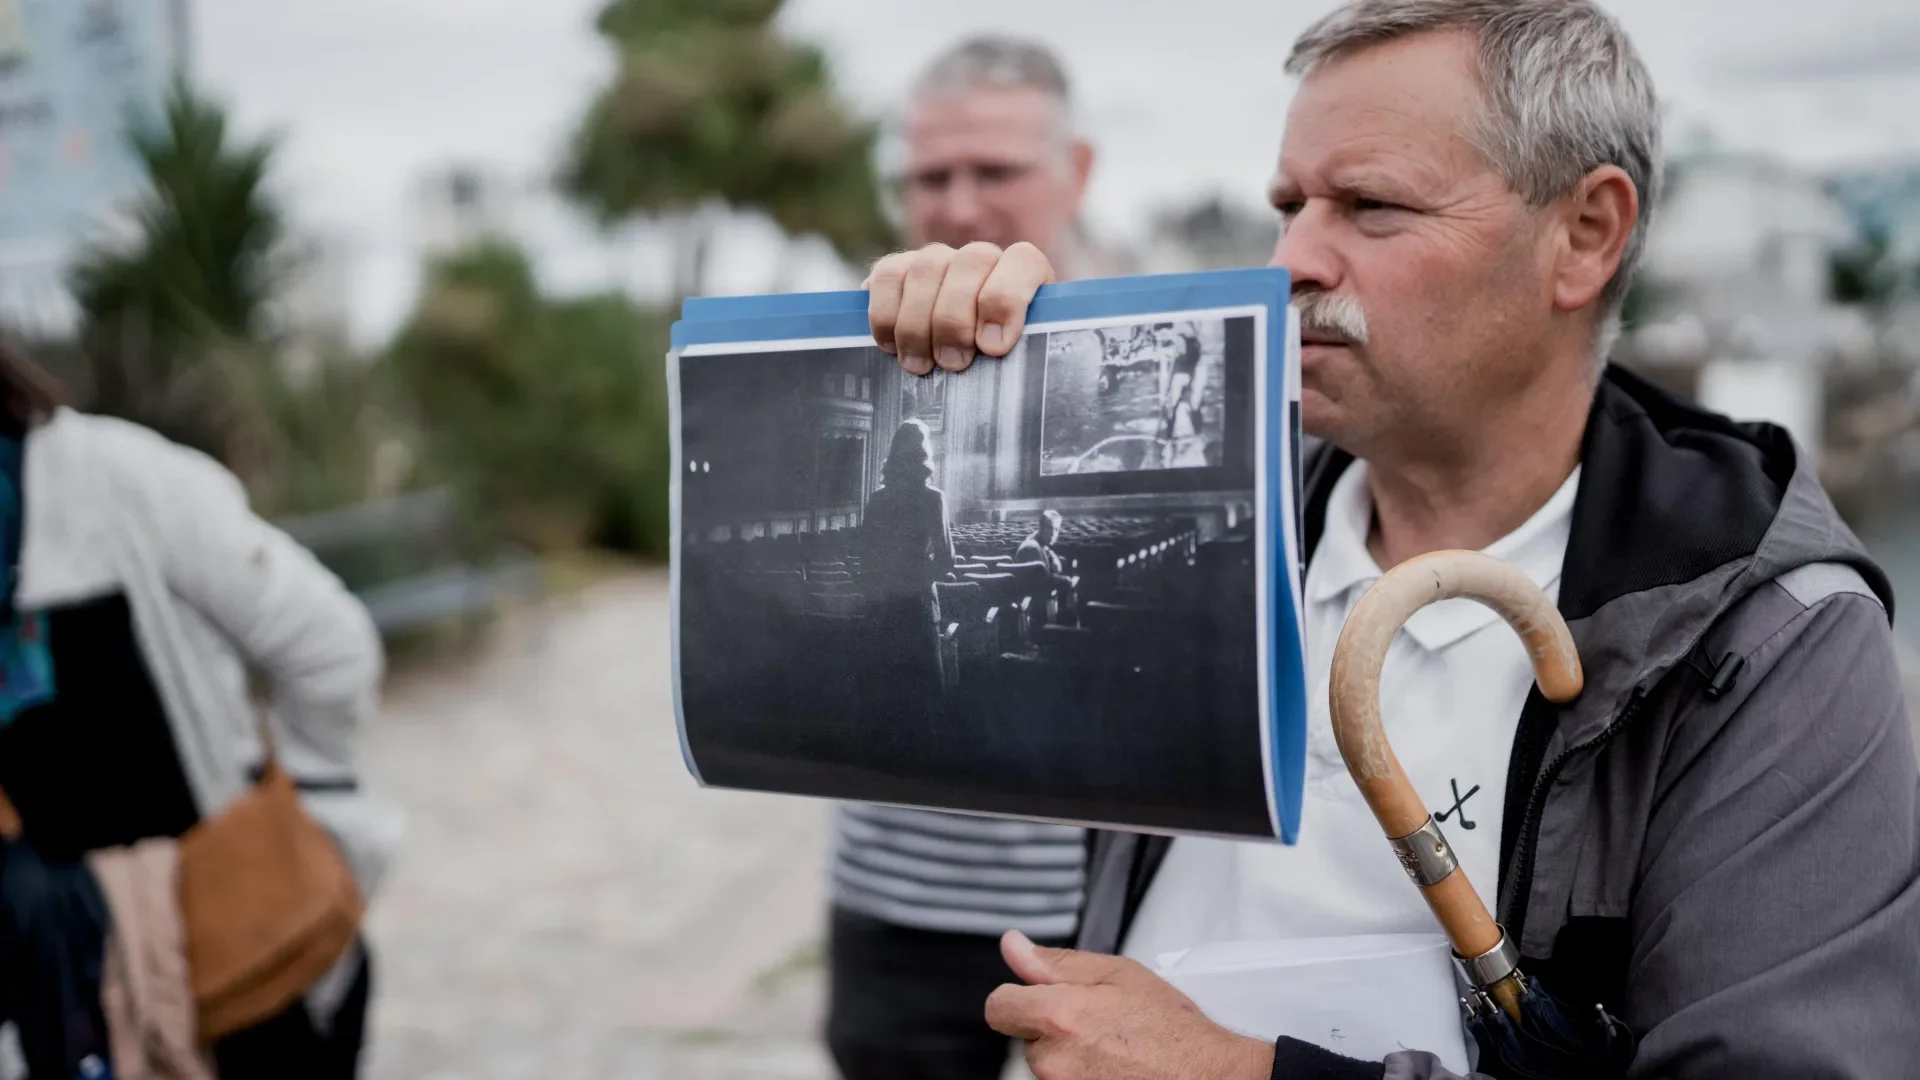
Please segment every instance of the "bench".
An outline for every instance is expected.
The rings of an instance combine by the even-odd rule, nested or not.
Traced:
[[[545,592],[541,563],[527,551],[511,546],[482,553],[464,534],[454,493],[443,487],[383,498],[278,522],[280,527],[338,575],[362,602],[382,635],[396,634],[489,612],[507,598],[541,599]]]

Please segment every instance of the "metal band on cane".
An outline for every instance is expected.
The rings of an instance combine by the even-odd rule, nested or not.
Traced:
[[[1458,869],[1458,861],[1433,818],[1429,816],[1420,828],[1409,835],[1388,840],[1402,866],[1416,885],[1423,888],[1434,885],[1444,880]]]
[[[1333,735],[1350,774],[1388,838],[1399,859],[1436,916],[1464,970],[1502,1012],[1517,1021],[1526,984],[1518,969],[1518,955],[1433,823],[1432,814],[1407,777],[1387,740],[1381,714],[1381,678],[1389,646],[1411,616],[1426,605],[1464,596],[1496,611],[1524,642],[1541,695],[1550,702],[1563,703],[1579,696],[1585,680],[1572,635],[1551,598],[1517,568],[1485,553],[1448,550],[1415,557],[1386,572],[1366,591],[1344,624],[1332,658],[1329,693]]]
[[[1471,983],[1476,989],[1484,991],[1512,975],[1518,970],[1520,961],[1519,949],[1505,933],[1503,928],[1499,943],[1491,950],[1472,958],[1461,957],[1458,953],[1453,954]]]

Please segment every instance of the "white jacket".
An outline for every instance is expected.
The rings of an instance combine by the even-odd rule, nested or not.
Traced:
[[[26,437],[23,480],[24,521],[17,605],[28,609],[94,598],[118,590],[127,598],[136,635],[169,722],[182,766],[203,817],[216,812],[244,790],[263,753],[246,680],[249,667],[260,674],[270,692],[269,721],[281,763],[296,780],[355,780],[358,736],[376,711],[384,661],[379,637],[363,606],[311,554],[253,513],[235,476],[210,458],[131,423],[62,409]],[[377,891],[404,827],[398,809],[380,803],[360,785],[357,789],[303,793],[307,810],[337,838],[368,898]]]

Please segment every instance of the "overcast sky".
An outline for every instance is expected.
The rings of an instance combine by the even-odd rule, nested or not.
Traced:
[[[384,335],[406,310],[415,277],[406,203],[408,185],[432,165],[466,159],[530,178],[551,170],[571,122],[612,64],[589,24],[601,0],[346,0],[293,4],[240,0],[194,0],[194,66],[201,81],[230,102],[244,131],[280,133],[284,144],[278,179],[298,220],[348,241],[355,255],[355,327],[369,341]],[[984,29],[1024,32],[1055,45],[1071,69],[1085,127],[1102,152],[1090,195],[1092,221],[1111,235],[1127,236],[1153,205],[1215,190],[1256,199],[1273,161],[1290,89],[1279,67],[1292,36],[1329,6],[1328,0],[1155,0],[1128,16],[1108,0],[789,0],[786,26],[827,49],[846,95],[873,115],[886,115],[920,63],[960,33]],[[1727,144],[1817,165],[1920,155],[1920,3],[1895,0],[1612,0],[1653,72],[1679,132],[1707,125]],[[568,260],[560,251],[550,273],[577,287],[607,276],[634,281],[634,267],[609,265],[603,252]],[[754,288],[755,268],[737,256],[721,269],[733,287]],[[565,227],[552,224],[547,246],[569,248]]]

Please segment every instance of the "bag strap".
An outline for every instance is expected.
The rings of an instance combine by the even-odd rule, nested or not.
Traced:
[[[282,767],[278,760],[276,743],[266,709],[257,709],[255,727],[260,743],[260,758],[248,771],[250,783],[257,783],[272,769]]]

